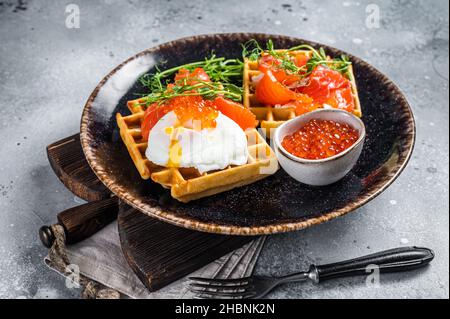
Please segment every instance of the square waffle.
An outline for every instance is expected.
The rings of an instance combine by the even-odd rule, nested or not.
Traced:
[[[257,76],[261,73],[258,69],[258,62],[245,59],[244,63],[243,80],[244,89],[243,104],[253,112],[258,120],[263,131],[267,137],[270,137],[270,129],[274,129],[286,121],[295,117],[295,112],[294,108],[277,108],[267,105],[263,105],[257,101],[255,94],[255,86],[251,79],[256,76]],[[354,114],[359,117],[362,117],[361,107],[358,95],[356,83],[354,78],[352,66],[350,66],[349,71],[350,76],[348,77],[351,83],[352,90],[355,107]],[[311,51],[305,50],[300,50],[296,51],[292,51],[292,55],[303,54],[309,57],[312,55]],[[276,50],[281,52],[284,50]]]
[[[246,164],[238,166],[230,166],[222,170],[213,171],[201,174],[195,168],[168,168],[156,165],[150,161],[145,157],[145,153],[148,143],[142,139],[141,130],[141,123],[143,119],[144,113],[141,103],[144,100],[139,99],[128,102],[128,107],[132,113],[130,116],[123,116],[118,113],[116,117],[120,132],[121,137],[138,171],[143,179],[150,179],[166,188],[171,188],[171,196],[182,202],[188,202],[192,200],[212,195],[237,187],[249,184],[275,173],[278,168],[278,164],[276,156],[265,140],[256,129],[246,131],[248,146],[248,160]]]

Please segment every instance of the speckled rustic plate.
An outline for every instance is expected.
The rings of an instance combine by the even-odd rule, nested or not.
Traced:
[[[90,165],[101,181],[116,195],[130,205],[155,218],[187,228],[209,232],[242,235],[268,234],[291,231],[311,226],[345,214],[363,205],[378,195],[392,183],[405,167],[411,154],[415,138],[415,125],[411,110],[405,97],[394,83],[366,62],[350,55],[354,68],[367,131],[367,137],[362,154],[356,166],[344,179],[333,185],[317,188],[306,186],[295,181],[282,170],[272,176],[253,184],[186,204],[181,203],[171,198],[169,192],[153,182],[141,179],[119,136],[115,118],[115,113],[129,114],[125,101],[137,97],[133,94],[143,90],[137,83],[138,77],[163,61],[167,67],[202,59],[213,50],[219,56],[240,57],[240,44],[252,38],[264,43],[271,37],[278,48],[290,47],[300,43],[318,44],[303,40],[284,36],[272,35],[239,33],[235,34],[219,34],[190,37],[167,43],[141,52],[127,60],[110,72],[97,86],[86,103],[81,122],[81,140],[83,149]],[[344,53],[331,47],[323,46],[333,57]]]

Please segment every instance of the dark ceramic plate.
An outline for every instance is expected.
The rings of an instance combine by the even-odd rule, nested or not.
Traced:
[[[85,106],[81,122],[81,143],[89,164],[100,179],[113,193],[130,205],[155,218],[184,227],[207,232],[246,235],[269,234],[296,230],[320,223],[345,214],[370,201],[390,185],[405,167],[411,154],[415,138],[415,126],[412,112],[405,97],[394,83],[366,62],[349,55],[353,62],[367,133],[364,149],[356,166],[344,179],[330,186],[317,188],[306,186],[295,181],[282,170],[272,176],[253,184],[186,204],[181,203],[171,198],[169,192],[153,182],[141,179],[119,136],[115,118],[116,113],[129,114],[125,101],[137,97],[133,94],[142,90],[136,80],[141,74],[153,69],[156,63],[166,62],[165,66],[169,67],[202,59],[213,51],[219,56],[240,57],[241,51],[240,44],[252,38],[264,43],[271,37],[277,47],[284,48],[303,43],[318,44],[303,40],[284,36],[272,35],[239,33],[196,36],[167,43],[144,51],[128,59],[108,74],[93,91]],[[323,46],[332,57],[344,53],[331,47]]]

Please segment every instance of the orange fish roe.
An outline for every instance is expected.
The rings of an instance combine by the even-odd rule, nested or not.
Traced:
[[[175,98],[171,99],[170,104],[177,117],[181,124],[191,121],[195,128],[200,122],[200,129],[208,128],[212,128],[216,127],[216,122],[215,120],[219,114],[214,105],[213,101],[204,99],[200,96],[180,96]]]
[[[285,137],[282,142],[284,149],[293,155],[301,158],[314,160],[327,158],[338,154],[347,149],[357,141],[359,137],[358,131],[346,124],[342,124],[329,120],[319,120],[313,119],[306,123],[306,124],[293,134]]]

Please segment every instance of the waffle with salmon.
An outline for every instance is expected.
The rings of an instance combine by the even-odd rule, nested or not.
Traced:
[[[255,129],[246,130],[248,157],[246,164],[237,166],[231,165],[224,169],[200,173],[196,168],[167,167],[156,165],[147,159],[145,153],[148,143],[142,136],[141,125],[145,114],[142,105],[143,100],[138,99],[128,102],[128,107],[132,114],[125,117],[118,113],[116,117],[121,137],[138,171],[143,179],[150,179],[166,188],[170,188],[172,197],[182,202],[186,202],[215,194],[252,183],[273,174],[278,168],[278,163],[274,153],[265,140]]]
[[[288,120],[296,117],[296,113],[294,107],[277,107],[270,105],[266,105],[259,102],[256,97],[255,92],[256,85],[253,79],[261,75],[261,71],[259,69],[258,61],[250,60],[247,57],[244,61],[243,82],[244,95],[243,96],[243,105],[248,108],[255,114],[258,121],[266,136],[270,138],[270,130],[276,128],[283,123]],[[355,108],[352,113],[361,118],[362,114],[356,83],[354,78],[352,66],[350,64],[346,77],[350,81],[353,100]],[[311,51],[305,50],[293,50],[288,53],[293,56],[298,55],[303,55],[307,57],[311,57]],[[284,52],[287,50],[276,50],[276,52]]]

